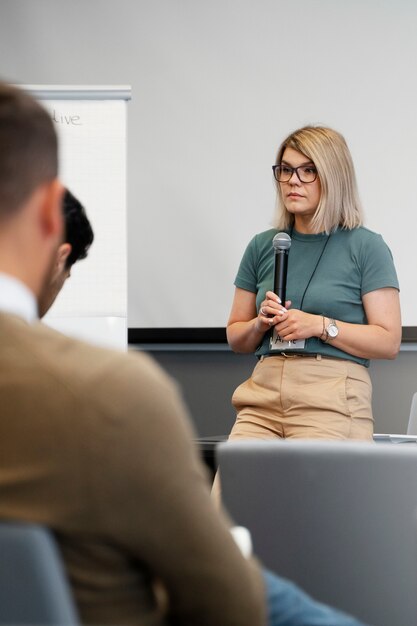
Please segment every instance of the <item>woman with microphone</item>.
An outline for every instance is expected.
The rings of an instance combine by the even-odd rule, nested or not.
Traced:
[[[228,342],[234,351],[242,353],[255,352],[258,360],[251,377],[235,390],[232,400],[238,415],[229,438],[262,438],[373,439],[373,420],[371,402],[372,389],[368,369],[370,359],[395,359],[400,346],[401,328],[398,281],[390,251],[380,235],[364,228],[352,159],[344,138],[330,128],[309,126],[295,131],[285,139],[279,149],[273,171],[276,183],[278,215],[275,228],[256,235],[250,242],[243,256],[235,281],[235,295],[227,327]],[[281,302],[274,290],[274,236],[286,249],[286,302]]]

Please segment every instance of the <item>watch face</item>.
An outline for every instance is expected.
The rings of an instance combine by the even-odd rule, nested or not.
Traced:
[[[338,334],[338,329],[336,325],[334,324],[330,324],[327,329],[327,331],[330,337],[335,338]]]

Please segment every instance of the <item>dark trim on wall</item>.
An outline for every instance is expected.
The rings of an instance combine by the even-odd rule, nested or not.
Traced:
[[[402,328],[402,343],[412,343],[417,342],[417,327],[411,326],[407,326]]]
[[[226,328],[132,328],[128,328],[128,343],[132,345],[137,344],[198,344],[227,343],[226,336]]]
[[[128,343],[132,345],[139,344],[218,344],[227,343],[225,328],[218,328],[128,328]],[[402,328],[402,343],[412,343],[417,342],[417,327],[411,326],[407,326]]]

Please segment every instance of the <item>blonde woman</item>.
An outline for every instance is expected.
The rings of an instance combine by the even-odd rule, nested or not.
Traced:
[[[372,389],[368,369],[370,359],[394,359],[400,347],[401,329],[398,280],[390,251],[381,236],[363,227],[361,210],[351,155],[344,139],[337,131],[323,127],[305,127],[290,134],[280,146],[273,170],[277,188],[278,208],[277,228],[256,235],[246,249],[235,280],[235,295],[227,327],[228,342],[234,351],[244,353],[254,352],[259,360],[250,379],[236,389],[232,401],[238,416],[229,438],[262,438],[373,439],[373,420],[371,402]],[[288,256],[287,302],[283,304],[273,292],[274,256],[272,240],[279,231],[285,231],[292,238]]]

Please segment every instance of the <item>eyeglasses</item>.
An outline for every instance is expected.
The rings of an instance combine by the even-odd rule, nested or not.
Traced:
[[[317,177],[318,173],[316,168],[312,165],[305,165],[299,166],[294,168],[288,165],[284,164],[280,164],[278,165],[273,165],[272,168],[274,176],[276,181],[282,183],[289,182],[292,177],[294,171],[301,183],[311,183],[315,181]]]

